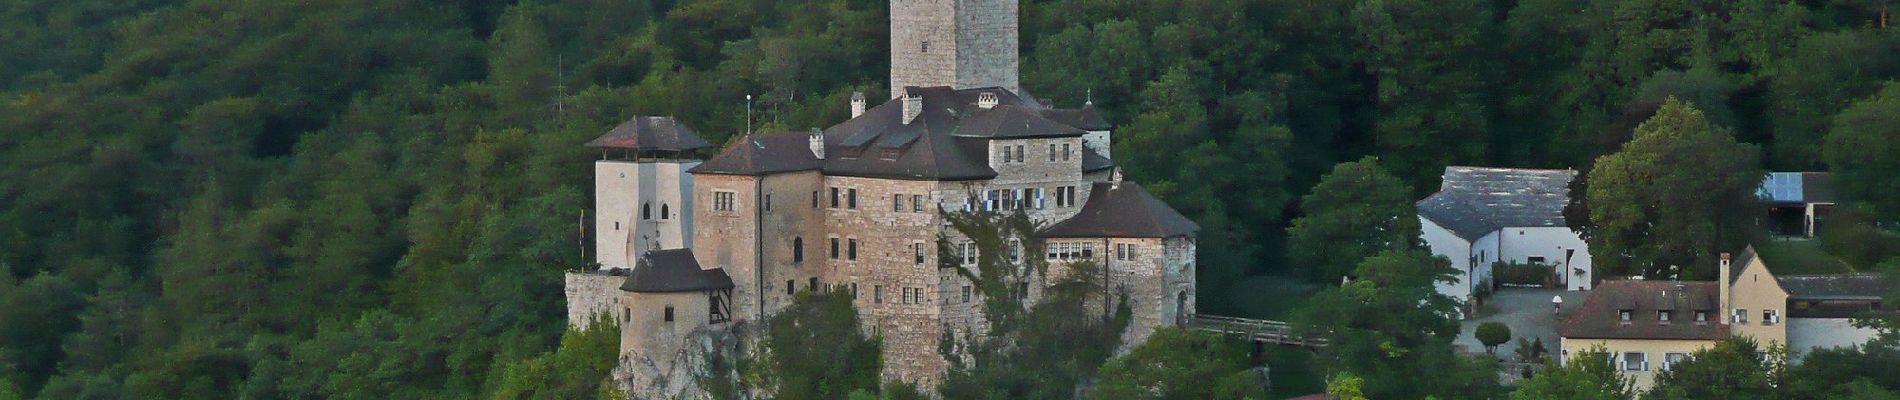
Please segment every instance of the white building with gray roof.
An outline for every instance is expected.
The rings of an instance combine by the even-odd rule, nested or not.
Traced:
[[[1573,170],[1522,169],[1452,166],[1445,169],[1441,190],[1416,203],[1422,228],[1422,237],[1433,253],[1450,259],[1452,267],[1458,271],[1456,282],[1440,282],[1438,292],[1465,302],[1487,286],[1496,284],[1492,271],[1494,263],[1539,264],[1549,266],[1552,282],[1570,290],[1589,290],[1592,278],[1591,255],[1581,236],[1564,222],[1563,210],[1568,201],[1569,184],[1578,174]]]

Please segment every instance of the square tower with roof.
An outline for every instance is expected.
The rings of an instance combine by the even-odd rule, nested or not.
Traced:
[[[905,87],[951,87],[956,89],[997,87],[1021,94],[1019,82],[1019,0],[894,0],[890,2],[891,74],[891,98],[900,97]]]

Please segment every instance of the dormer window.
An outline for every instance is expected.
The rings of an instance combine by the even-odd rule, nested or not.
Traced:
[[[1694,322],[1701,324],[1706,324],[1708,321],[1708,311],[1702,310],[1698,310],[1694,312]]]
[[[1658,322],[1661,324],[1667,324],[1671,322],[1672,317],[1670,311],[1658,311]]]
[[[1632,322],[1633,314],[1633,310],[1625,309],[1623,310],[1619,310],[1618,314],[1620,322],[1624,324],[1629,324]]]

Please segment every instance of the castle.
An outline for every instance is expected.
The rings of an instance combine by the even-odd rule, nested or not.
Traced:
[[[618,321],[622,329],[621,362],[614,375],[640,397],[669,397],[691,390],[686,372],[710,345],[705,342],[743,322],[761,320],[790,305],[797,293],[828,288],[850,292],[865,328],[884,337],[884,378],[933,387],[949,366],[938,350],[947,333],[983,332],[983,294],[953,265],[977,263],[976,246],[947,219],[954,213],[1021,212],[1044,226],[1037,233],[1040,251],[1012,238],[1006,260],[1045,257],[1052,275],[1083,259],[1105,267],[1105,281],[1126,296],[1134,314],[1124,342],[1137,343],[1159,326],[1178,325],[1195,310],[1195,239],[1199,227],[1133,182],[1122,182],[1110,156],[1111,126],[1091,107],[1057,110],[1022,92],[1018,83],[1018,2],[1014,0],[895,0],[891,1],[891,100],[871,108],[862,94],[852,97],[850,120],[813,132],[746,135],[703,162],[681,156],[710,145],[683,123],[666,117],[636,117],[588,144],[602,149],[603,158],[595,163],[594,256],[601,270],[566,275],[570,322],[579,325],[603,313]],[[1033,300],[1045,287],[1021,288]]]

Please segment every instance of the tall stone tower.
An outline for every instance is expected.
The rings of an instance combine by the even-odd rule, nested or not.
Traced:
[[[891,36],[891,97],[900,97],[907,86],[949,86],[955,88],[1002,87],[1019,94],[1019,0],[892,0],[890,4]]]
[[[689,151],[711,146],[689,128],[670,117],[636,116],[587,144],[602,150],[602,159],[595,162],[595,258],[602,269],[635,268],[642,255],[650,251],[691,247],[693,236],[693,179],[687,172],[701,161],[682,157]]]

